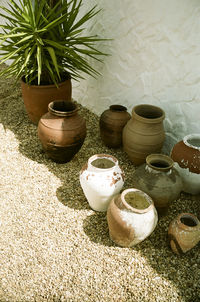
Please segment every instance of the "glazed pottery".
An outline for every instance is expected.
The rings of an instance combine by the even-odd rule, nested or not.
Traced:
[[[42,144],[44,150],[48,156],[50,158],[54,161],[60,163],[64,163],[70,161],[77,152],[78,152],[82,145],[86,136],[86,125],[85,121],[78,113],[78,109],[77,105],[73,102],[69,101],[53,101],[48,106],[48,113],[42,116],[39,122],[38,127],[38,136]]]
[[[23,77],[21,81],[22,96],[27,113],[30,119],[34,124],[38,124],[39,120],[48,110],[48,104],[53,101],[56,100],[71,100],[72,92],[71,78],[68,76],[69,78],[65,81],[61,83],[60,83],[57,88],[56,85],[29,85],[24,82]]]
[[[159,153],[161,150],[164,142],[165,136],[163,122],[165,115],[164,111],[158,107],[146,104],[142,104],[134,107],[132,111],[132,118],[128,121],[123,130],[123,142],[124,150],[128,155],[130,159],[135,165],[139,165],[145,162],[147,155],[154,153]]]
[[[100,132],[101,137],[105,145],[109,147],[116,148],[121,146],[122,144],[122,133],[123,129],[127,122],[131,117],[131,115],[127,112],[127,108],[121,105],[111,105],[110,107],[101,114],[99,122]]]
[[[90,206],[93,210],[102,212],[106,211],[110,201],[115,194],[119,193],[123,186],[124,182],[124,174],[118,163],[118,160],[114,157],[110,155],[104,154],[97,154],[90,157],[87,163],[83,167],[80,173],[80,182],[81,186]]]
[[[200,134],[192,134],[185,136],[183,140],[177,143],[173,148],[171,152],[171,156],[173,160],[177,163],[176,167],[183,181],[183,191],[192,194],[199,194],[200,192]]]
[[[181,254],[186,252],[193,248],[196,244],[197,245],[200,240],[200,223],[196,216],[192,214],[188,213],[183,213],[179,215],[170,223],[168,231],[168,236],[170,245],[173,252],[177,254]]]
[[[169,156],[161,154],[152,154],[147,156],[146,160],[146,164],[142,165],[136,169],[133,175],[133,186],[143,191],[149,195],[153,200],[156,208],[160,214],[164,214],[172,201],[176,200],[179,196],[182,189],[182,181],[180,176],[176,169],[173,166],[174,162]]]
[[[108,208],[107,214],[107,218],[109,230],[109,234],[112,241],[121,246],[128,247],[134,246],[142,241],[150,235],[154,230],[157,224],[158,219],[157,212],[154,206],[153,200],[145,193],[140,190],[133,188],[127,189],[113,198]]]

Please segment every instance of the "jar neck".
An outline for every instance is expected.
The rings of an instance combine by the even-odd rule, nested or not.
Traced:
[[[200,233],[200,223],[197,217],[194,215],[190,213],[181,213],[177,218],[177,223],[179,227],[180,228],[186,231],[193,232],[198,230]]]
[[[186,136],[185,136],[183,140],[184,144],[191,148],[195,149],[200,151],[200,135],[198,134],[191,134]]]
[[[124,106],[120,105],[112,105],[108,108],[112,111],[115,112],[126,112],[127,110],[128,109]]]
[[[112,171],[118,165],[118,161],[114,156],[106,154],[96,154],[89,158],[88,163],[88,169],[92,172],[105,172]]]
[[[48,111],[52,114],[61,117],[66,117],[74,115],[77,113],[78,109],[77,105],[73,102],[72,101],[58,100],[59,101],[54,101],[50,103],[49,103],[48,107]]]
[[[164,111],[160,108],[152,105],[146,104],[142,104],[134,107],[132,111],[132,117],[135,119],[144,123],[148,123],[152,124],[156,123],[160,123],[164,120],[165,116],[165,115]]]
[[[163,154],[151,154],[146,157],[146,163],[149,168],[154,170],[157,171],[163,172],[167,172],[171,170],[174,164],[173,160],[168,156]]]

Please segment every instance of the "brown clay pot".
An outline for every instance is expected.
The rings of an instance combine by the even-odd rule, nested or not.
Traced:
[[[173,167],[174,163],[172,159],[169,156],[161,154],[152,154],[147,156],[146,160],[146,164],[144,164],[137,168],[133,174],[133,186],[143,191],[149,195],[153,200],[156,208],[159,214],[165,214],[171,202],[177,199],[180,195],[182,188],[182,181],[180,176],[176,169]]]
[[[199,194],[200,192],[200,135],[198,134],[191,134],[186,136],[185,136],[182,141],[178,142],[173,148],[171,152],[171,156],[173,160],[177,163],[176,167],[183,181],[183,191],[192,194]]]
[[[147,155],[154,153],[159,153],[161,150],[164,142],[165,136],[163,122],[165,115],[164,111],[161,108],[147,104],[142,104],[134,107],[132,111],[132,118],[128,121],[123,130],[123,142],[124,150],[128,155],[130,159],[135,165],[139,165],[145,162]]]
[[[70,161],[77,152],[78,152],[82,145],[86,136],[86,125],[85,120],[77,113],[78,109],[77,105],[73,102],[69,101],[54,101],[49,104],[48,107],[49,112],[42,116],[39,122],[38,127],[38,136],[42,144],[44,150],[51,159],[56,162],[62,163]]]
[[[185,253],[191,249],[196,245],[197,245],[200,240],[200,223],[196,216],[192,214],[188,213],[183,213],[179,215],[170,223],[168,231],[168,235],[170,246],[174,253],[179,254]]]
[[[99,122],[100,132],[101,137],[105,145],[112,148],[116,148],[121,146],[122,144],[122,133],[123,129],[127,122],[131,117],[131,115],[127,112],[127,108],[125,106],[119,105],[111,105],[110,107],[101,114]]]
[[[34,124],[38,124],[38,122],[42,115],[44,115],[48,110],[48,104],[53,101],[56,100],[71,100],[72,96],[72,89],[71,80],[70,78],[63,82],[59,84],[58,83],[58,88],[54,85],[29,85],[24,82],[23,77],[21,81],[22,96],[27,113],[30,119]]]

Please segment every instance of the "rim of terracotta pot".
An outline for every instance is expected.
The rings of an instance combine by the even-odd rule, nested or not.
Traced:
[[[115,104],[113,105],[112,105],[108,108],[112,111],[117,112],[126,112],[127,110],[127,108],[126,107],[122,105]]]
[[[154,203],[151,197],[144,192],[140,190],[134,188],[130,188],[125,190],[121,193],[121,199],[126,209],[136,213],[143,214],[147,212],[153,208],[154,207]],[[136,193],[145,198],[145,199],[149,204],[150,205],[146,208],[142,209],[138,209],[132,206],[126,201],[125,196],[129,193]]]
[[[118,166],[118,160],[114,156],[107,154],[96,154],[92,156],[88,159],[88,165],[98,171],[105,171],[112,170],[117,164]],[[93,162],[98,159],[104,159],[104,158],[109,160],[113,162],[115,164],[112,167],[108,168],[100,168],[93,165],[92,166],[92,162]]]
[[[65,100],[56,100],[54,101],[49,103],[48,106],[48,111],[57,116],[59,116],[64,117],[73,115],[78,111],[78,107],[77,106],[74,102]]]
[[[199,228],[200,227],[200,223],[198,219],[194,214],[188,213],[182,213],[178,215],[177,220],[178,224],[183,230],[192,231],[193,231]],[[188,221],[188,224],[184,223],[184,219]],[[192,224],[194,225],[191,225]]]
[[[146,162],[148,166],[154,170],[166,172],[170,170],[173,166],[174,165],[174,161],[168,156],[163,154],[151,154],[146,157]]]
[[[29,84],[25,82],[25,76],[22,76],[21,79],[21,83],[24,83],[22,84],[29,86],[27,87],[35,88],[44,89],[55,88],[56,86],[55,84],[39,85],[35,85]],[[70,74],[67,74],[67,76],[65,80],[57,84],[58,87],[60,87],[64,85],[65,85],[65,83],[69,81],[70,79],[71,81],[71,77]]]
[[[153,105],[147,104],[140,104],[133,107],[132,114],[132,115],[136,120],[141,121],[147,123],[157,123],[163,121],[165,117],[165,112],[159,107]]]
[[[200,134],[196,134],[197,133],[193,134],[190,134],[184,137],[183,141],[185,145],[187,145],[189,147],[200,151]]]

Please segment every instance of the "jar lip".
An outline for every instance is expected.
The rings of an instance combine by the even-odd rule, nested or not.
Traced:
[[[127,108],[125,106],[117,104],[114,104],[109,107],[109,108],[111,111],[118,112],[126,112],[127,110]]]
[[[121,194],[121,199],[126,208],[127,209],[139,214],[143,214],[147,212],[152,209],[153,209],[154,205],[154,203],[151,197],[144,192],[138,189],[134,188],[128,188],[130,189],[125,189]],[[150,204],[149,205],[147,208],[143,209],[139,209],[135,208],[128,203],[125,198],[126,194],[131,193],[129,192],[138,193],[142,196],[145,197],[146,201]]]
[[[89,165],[96,169],[94,170],[101,171],[107,171],[112,170],[117,164],[118,166],[118,160],[114,156],[107,154],[96,154],[92,156],[88,159],[88,165]],[[92,165],[92,162],[97,159],[104,159],[104,158],[109,160],[113,162],[114,164],[115,165],[109,168],[100,168]]]
[[[70,116],[74,114],[74,113],[78,111],[78,106],[74,103],[76,102],[65,100],[57,100],[50,102],[48,105],[48,111],[58,116],[64,117],[65,116]]]
[[[151,168],[155,170],[166,172],[164,171],[168,171],[173,168],[174,162],[168,155],[156,153],[155,154],[151,154],[146,157],[146,164]]]
[[[188,213],[182,213],[178,215],[177,220],[178,223],[181,228],[188,231],[193,231],[199,228],[200,227],[200,223],[198,219],[194,214]],[[183,218],[189,219],[194,222],[195,225],[194,226],[190,226],[186,224],[185,224],[180,220]]]
[[[200,134],[194,133],[195,134],[190,134],[184,137],[183,140],[184,144],[191,148],[195,149],[200,151]],[[199,146],[196,146],[189,142],[191,140],[198,140],[199,142]]]
[[[134,106],[132,110],[132,116],[137,120],[149,123],[157,123],[163,121],[165,117],[165,113],[162,108],[153,105],[147,104],[140,104],[135,106]],[[147,112],[142,111],[146,108]]]

